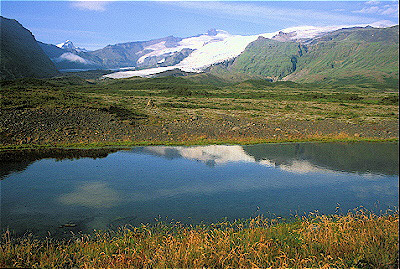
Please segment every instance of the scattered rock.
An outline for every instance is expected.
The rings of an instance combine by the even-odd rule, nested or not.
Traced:
[[[60,226],[58,227],[60,228],[72,228],[77,226],[77,224],[73,223],[66,223],[68,224],[64,224]]]
[[[148,108],[149,107],[153,107],[154,105],[154,103],[150,98],[147,103]]]

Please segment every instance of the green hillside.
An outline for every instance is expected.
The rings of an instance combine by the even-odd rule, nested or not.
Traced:
[[[303,54],[304,48],[299,44],[292,42],[281,42],[264,38],[259,38],[259,39],[251,43],[241,55],[233,64],[231,68],[232,72],[240,72],[248,74],[264,76],[270,77],[275,79],[277,78],[281,78],[286,75],[291,73],[296,70],[298,58]]]
[[[355,78],[361,82],[387,82],[398,78],[399,66],[399,45],[398,41],[399,35],[399,26],[381,29],[371,28],[364,28],[342,29],[313,40],[307,46],[308,52],[299,58],[297,70],[284,79],[302,82],[327,81],[328,82],[345,82],[350,78]]]
[[[280,79],[301,82],[315,82],[319,81],[344,84],[349,82],[368,83],[384,83],[393,86],[398,85],[399,63],[399,45],[398,41],[399,35],[399,26],[387,28],[374,28],[370,27],[341,29],[316,38],[300,42],[280,42],[272,39],[260,38],[248,45],[246,49],[236,58],[221,64],[214,65],[208,69],[210,73],[226,79],[238,81],[251,78],[259,78],[276,80]]]
[[[266,77],[275,80],[280,79],[296,70],[298,58],[303,54],[305,48],[300,44],[293,42],[280,42],[275,40],[259,37],[257,40],[249,44],[243,53],[233,61],[224,65],[217,65],[211,68],[211,73],[227,76],[227,73],[234,73],[239,74],[246,79],[246,75],[249,77]]]
[[[25,28],[15,20],[5,18],[0,16],[1,31],[0,46],[0,80],[8,79],[12,79],[26,77],[37,77],[41,78],[46,77],[51,77],[59,74],[56,68],[49,58],[38,45],[37,42],[31,32]]]

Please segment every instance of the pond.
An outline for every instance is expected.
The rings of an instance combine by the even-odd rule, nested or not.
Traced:
[[[230,220],[253,217],[259,215],[267,217],[302,215],[314,211],[326,214],[343,213],[361,206],[377,213],[398,208],[398,143],[363,143],[315,143],[265,144],[246,146],[233,145],[229,146],[219,145],[183,147],[152,146],[127,149],[70,150],[10,151],[1,153],[1,229],[10,229],[19,234],[30,232],[39,235],[67,236],[72,233],[109,229],[128,224],[152,223],[156,220],[171,221],[194,224],[216,222],[226,218]]]

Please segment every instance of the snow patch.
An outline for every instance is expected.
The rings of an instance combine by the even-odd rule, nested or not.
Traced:
[[[114,78],[112,79],[126,78],[138,76],[141,77],[147,77],[153,75],[170,70],[176,69],[176,67],[174,66],[169,66],[167,67],[161,67],[146,69],[134,71],[125,71],[113,73],[103,76],[103,78]]]
[[[194,50],[190,55],[174,66],[153,68],[144,70],[123,72],[119,72],[102,76],[108,78],[125,78],[135,76],[143,76],[147,77],[155,74],[174,69],[179,69],[188,72],[201,72],[206,68],[210,66],[239,56],[251,42],[255,41],[258,37],[271,38],[279,33],[279,31],[257,35],[246,36],[236,35],[232,35],[225,31],[221,30],[214,30],[211,35],[203,34],[198,36],[186,38],[181,40],[176,47],[169,48],[165,47],[165,42],[161,42],[144,48],[152,51],[139,58],[138,63],[143,63],[144,59],[148,57],[167,55],[180,51],[185,48]],[[290,33],[289,38],[293,40],[312,38],[325,33],[334,31],[342,28],[357,27],[364,27],[369,26],[366,24],[347,26],[349,25],[319,27],[311,26],[304,26],[292,27],[281,30],[284,33]],[[375,27],[383,27],[390,26],[388,21],[381,21],[369,25]],[[159,63],[164,62],[161,59]]]

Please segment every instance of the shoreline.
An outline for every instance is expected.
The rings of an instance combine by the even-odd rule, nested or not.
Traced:
[[[397,142],[399,141],[398,137],[387,138],[365,137],[357,137],[343,136],[337,135],[339,136],[323,136],[303,138],[256,139],[245,139],[241,138],[233,139],[211,139],[203,138],[184,141],[126,141],[104,142],[81,143],[35,144],[4,145],[0,145],[0,151],[16,150],[65,149],[88,149],[119,148],[126,148],[140,146],[193,146],[216,145],[244,145],[265,144],[298,143],[319,143],[342,142]]]

